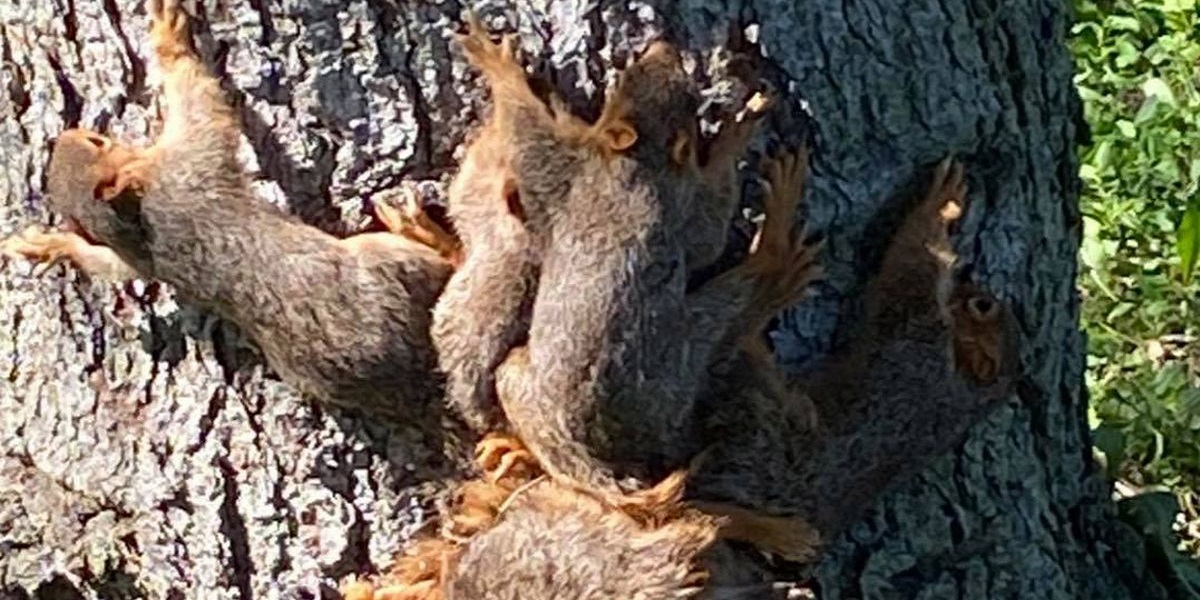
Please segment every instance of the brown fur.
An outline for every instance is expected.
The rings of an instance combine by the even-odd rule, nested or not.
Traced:
[[[470,61],[483,72],[492,89],[494,112],[470,148],[451,192],[451,213],[467,244],[467,262],[452,278],[435,312],[433,335],[448,382],[447,400],[477,432],[491,431],[505,422],[495,398],[494,370],[529,331],[529,315],[539,279],[543,254],[590,252],[582,242],[611,230],[623,236],[637,233],[627,210],[568,205],[567,198],[607,197],[637,182],[615,180],[605,165],[648,155],[645,148],[659,148],[682,182],[698,182],[696,199],[679,194],[689,214],[681,233],[689,272],[712,262],[723,249],[729,220],[739,197],[734,168],[770,103],[765,96],[755,96],[742,114],[730,119],[712,142],[705,165],[696,165],[697,131],[690,91],[674,73],[666,80],[679,83],[666,95],[684,100],[677,105],[662,102],[651,85],[618,85],[595,123],[587,123],[571,114],[555,95],[546,104],[533,93],[515,56],[515,38],[507,35],[499,45],[491,43],[475,15],[468,13],[469,33],[459,38]],[[643,54],[643,63],[678,62],[678,52],[667,43],[656,43]],[[566,216],[574,225],[555,225],[555,242],[548,241],[552,215]],[[538,163],[547,157],[566,170]],[[529,227],[524,221],[526,210],[532,211]],[[503,195],[504,206],[491,199]],[[561,231],[578,226],[578,234]],[[518,181],[517,165],[525,164]],[[608,296],[621,289],[602,291]]]
[[[697,158],[696,92],[681,68],[679,53],[665,41],[653,44],[615,83],[599,119],[589,127],[538,99],[513,54],[511,38],[495,45],[474,21],[470,33],[460,38],[469,60],[482,71],[491,88],[495,107],[492,125],[512,142],[510,163],[531,244],[540,259],[527,347],[512,351],[495,373],[498,399],[514,431],[553,478],[617,496],[623,492],[616,481],[626,475],[649,481],[680,465],[696,448],[685,432],[693,430],[692,407],[715,349],[728,342],[736,317],[750,300],[748,281],[760,275],[748,267],[713,282],[693,296],[684,298],[689,251],[682,235],[703,184]],[[726,178],[750,133],[746,124],[712,164]]]
[[[951,319],[954,324],[953,335],[954,361],[960,373],[982,386],[990,385],[1000,378],[1010,374],[1003,371],[1012,368],[1011,362],[1018,352],[1015,320],[1006,307],[988,292],[975,284],[963,283],[956,285],[951,295],[949,304]]]
[[[691,598],[701,591],[706,575],[699,556],[715,539],[719,521],[682,505],[683,477],[677,474],[647,491],[655,500],[635,516],[626,513],[587,493],[542,477],[517,483],[513,480],[466,482],[460,490],[460,501],[447,520],[453,524],[465,514],[492,516],[476,522],[465,541],[449,533],[419,541],[403,554],[386,575],[373,582],[354,579],[342,585],[346,600],[364,600],[468,598],[486,600],[529,598]],[[567,568],[550,579],[537,574],[548,566]],[[635,569],[622,577],[595,577],[599,574],[612,574],[630,566]]]
[[[457,269],[465,259],[463,244],[459,237],[445,229],[428,214],[424,210],[415,194],[410,188],[400,194],[401,207],[397,208],[385,203],[375,205],[376,217],[382,222],[387,230],[393,233],[420,243],[434,250],[444,259]]]
[[[757,394],[744,400],[727,399],[729,411],[723,415],[719,404],[713,418],[723,436],[694,476],[688,495],[802,520],[827,540],[839,534],[885,492],[958,443],[973,424],[1012,393],[1019,365],[1016,323],[1004,305],[971,284],[954,284],[952,269],[956,258],[949,243],[948,229],[961,213],[967,192],[961,166],[945,162],[937,170],[928,195],[906,219],[888,249],[880,272],[867,284],[867,326],[849,347],[835,356],[802,386],[818,407],[820,427],[804,433],[779,415],[778,400],[760,392],[776,384],[751,384],[736,377],[724,382],[727,395]],[[754,369],[734,366],[729,374],[754,373]],[[732,423],[760,423],[754,429],[738,429]]]
[[[726,504],[681,503],[687,472],[680,470],[638,495],[638,502],[612,502],[613,498],[540,476],[537,465],[525,457],[517,468],[501,467],[495,452],[521,453],[521,442],[508,433],[485,437],[478,456],[485,478],[464,483],[438,543],[422,541],[405,554],[380,585],[373,598],[442,598],[451,590],[460,597],[493,599],[608,598],[761,598],[770,595],[769,587],[749,575],[745,561],[728,547],[712,545],[720,539],[748,542],[795,560],[808,559],[819,545],[815,531],[804,521]],[[770,161],[765,170],[772,185],[765,222],[748,261],[761,276],[753,281],[754,306],[746,309],[745,322],[766,326],[761,306],[784,307],[802,298],[808,283],[819,272],[814,263],[814,250],[790,229],[804,177],[807,152]],[[786,385],[766,352],[750,364],[768,385],[765,397],[781,402],[787,397]],[[411,577],[413,560],[422,565],[441,564],[447,569],[434,576]],[[743,343],[758,348],[761,331],[745,334]],[[750,416],[764,418],[763,426],[780,415],[762,409]],[[781,407],[765,400],[754,403],[752,408]],[[365,584],[357,581],[345,590],[355,592]],[[352,596],[346,598],[370,600],[372,596]],[[724,396],[711,398],[714,403],[728,400]],[[773,431],[782,431],[777,423],[769,424]]]
[[[434,310],[432,337],[439,354],[439,363],[447,377],[446,402],[478,433],[492,430],[502,422],[494,394],[493,370],[527,332],[529,306],[535,290],[538,256],[523,222],[511,162],[512,132],[498,124],[507,113],[505,105],[499,103],[469,145],[449,192],[449,212],[464,243],[465,257],[462,266],[453,274]]]
[[[926,275],[917,279],[884,274],[874,279],[921,286],[919,290],[872,284],[870,302],[882,307],[889,293],[908,299],[926,298],[897,311],[879,311],[875,315],[903,315],[903,323],[880,322],[877,329],[888,336],[857,338],[873,351],[855,348],[833,359],[850,362],[857,370],[829,370],[821,390],[848,389],[840,404],[821,404],[840,427],[815,426],[808,418],[808,398],[785,383],[781,373],[760,350],[745,350],[713,366],[715,387],[705,413],[710,446],[693,469],[686,490],[692,506],[722,517],[697,528],[694,513],[667,513],[665,520],[640,519],[573,487],[542,480],[524,501],[510,501],[497,523],[468,541],[443,584],[463,597],[536,600],[555,598],[686,598],[698,564],[709,574],[700,593],[706,598],[770,597],[769,586],[735,588],[728,583],[747,563],[746,558],[713,541],[722,537],[751,543],[794,560],[811,560],[882,494],[957,442],[971,425],[1011,392],[1018,366],[1014,323],[1002,304],[979,304],[982,291],[970,284],[948,285],[954,259],[945,233],[964,199],[961,171],[943,165],[924,204],[909,217],[884,264]],[[955,369],[955,339],[968,339],[969,353],[998,359]],[[647,544],[643,528],[651,521],[655,541]],[[771,247],[766,223],[759,247]],[[994,373],[989,384],[974,383]]]
[[[48,170],[50,205],[77,226],[78,234],[51,233],[16,237],[5,243],[5,250],[39,260],[68,259],[83,267],[122,276],[135,274],[167,282],[188,300],[205,306],[236,323],[259,344],[272,367],[289,383],[317,399],[390,417],[425,416],[437,401],[441,388],[429,335],[430,309],[451,272],[452,264],[424,243],[389,233],[362,234],[342,241],[299,221],[252,197],[244,172],[235,159],[240,138],[239,125],[218,84],[191,49],[187,17],[176,0],[149,0],[146,7],[152,18],[151,42],[163,72],[166,117],[161,135],[150,148],[134,148],[90,131],[65,131],[57,141]]]

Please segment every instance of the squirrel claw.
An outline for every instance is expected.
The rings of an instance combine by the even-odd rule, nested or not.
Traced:
[[[457,237],[444,229],[429,216],[421,205],[415,194],[410,189],[400,194],[401,207],[397,208],[385,202],[374,203],[374,212],[376,217],[388,231],[428,247],[456,265],[461,264],[461,245]]]
[[[339,587],[343,600],[422,600],[435,597],[437,582],[433,580],[425,580],[410,584],[398,584],[377,586],[375,583],[351,576]]]
[[[965,178],[965,170],[963,164],[948,156],[936,168],[925,202],[929,210],[936,210],[942,222],[948,224],[959,219],[963,213],[968,189]]]
[[[746,103],[739,116],[739,121],[747,121],[756,120],[763,117],[775,103],[775,97],[763,92],[756,92]]]
[[[476,462],[484,472],[487,479],[493,483],[506,477],[516,469],[528,470],[536,462],[531,454],[520,440],[514,436],[503,434],[491,434],[480,441],[475,450]]]
[[[144,189],[144,182],[149,179],[144,173],[150,162],[149,158],[141,157],[131,160],[120,167],[111,181],[103,183],[96,190],[97,199],[103,202],[110,202],[123,194],[127,191],[140,192]]]
[[[188,34],[188,16],[178,0],[146,0],[146,10],[151,19],[151,44],[161,61],[167,62],[191,52],[190,41]]]
[[[54,264],[67,257],[67,240],[63,233],[47,232],[36,226],[30,226],[18,234],[12,236],[0,242],[0,255],[12,258],[23,258],[34,262]]]
[[[515,67],[519,71],[523,71],[516,59],[517,37],[511,34],[504,35],[499,43],[493,42],[477,12],[467,11],[464,16],[467,26],[467,33],[455,35],[456,39],[461,46],[468,61],[486,75],[493,74]]]
[[[343,600],[375,600],[376,596],[376,586],[370,582],[364,579],[360,579],[353,575],[351,575],[338,587]]]

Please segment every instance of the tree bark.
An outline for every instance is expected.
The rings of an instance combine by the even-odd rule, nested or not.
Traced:
[[[785,2],[778,0],[647,2],[527,0],[507,9],[529,52],[559,69],[559,86],[595,108],[607,64],[662,30],[708,60],[732,24],[754,24],[774,80],[793,105],[807,100],[818,130],[807,208],[812,227],[827,232],[827,279],[813,300],[785,315],[773,337],[781,360],[797,370],[827,350],[853,307],[890,215],[931,164],[953,151],[968,165],[973,202],[955,245],[980,282],[1013,304],[1024,329],[1021,397],[977,427],[964,445],[889,496],[838,541],[815,571],[816,586],[824,598],[1129,598],[1145,592],[1117,569],[1108,488],[1093,474],[1082,376],[1084,352],[1074,280],[1080,228],[1075,144],[1082,124],[1065,40],[1070,14],[1063,0]],[[60,265],[37,277],[25,263],[9,262],[0,277],[0,371],[8,375],[0,393],[0,598],[330,598],[339,576],[386,564],[392,551],[432,515],[432,452],[404,434],[313,409],[252,361],[229,327],[177,301],[166,287],[142,282],[110,287]],[[364,203],[406,184],[440,199],[457,147],[485,104],[446,34],[459,21],[460,3],[409,0],[251,0],[206,2],[193,30],[203,57],[225,80],[244,117],[246,153],[263,197],[339,234],[366,226]],[[156,117],[155,67],[148,65],[147,20],[138,0],[8,0],[0,5],[0,145],[4,155],[2,234],[53,221],[45,207],[43,170],[53,138],[67,126],[89,126],[135,142],[151,138]],[[794,119],[773,119],[770,137],[795,140]]]

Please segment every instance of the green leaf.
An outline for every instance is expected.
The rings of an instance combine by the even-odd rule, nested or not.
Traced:
[[[1118,15],[1113,15],[1105,18],[1105,24],[1111,29],[1115,31],[1124,31],[1137,32],[1140,28],[1140,22],[1134,17]]]
[[[1193,203],[1188,208],[1184,214],[1177,231],[1176,238],[1176,248],[1180,261],[1182,281],[1186,284],[1190,284],[1197,260],[1200,256],[1200,205]]]
[[[1165,491],[1148,491],[1135,496],[1121,500],[1118,504],[1118,510],[1122,520],[1133,526],[1142,534],[1152,539],[1164,537],[1169,538],[1172,534],[1175,517],[1179,511],[1179,504],[1174,495]]]
[[[1118,67],[1125,68],[1135,63],[1142,58],[1142,54],[1139,48],[1127,40],[1123,40],[1117,41],[1116,48],[1118,55],[1115,62]]]
[[[1130,302],[1121,302],[1108,314],[1107,319],[1110,322],[1116,321],[1120,319],[1124,316],[1133,312],[1138,306]]]
[[[1186,427],[1194,432],[1200,431],[1200,389],[1192,387],[1184,391],[1180,397],[1180,420]]]
[[[1080,85],[1076,87],[1082,100],[1086,102],[1096,102],[1104,99],[1104,95],[1086,86]]]
[[[1111,139],[1105,139],[1097,146],[1094,154],[1093,161],[1097,169],[1104,170],[1109,166],[1111,157],[1113,150],[1113,143]]]
[[[1080,249],[1080,257],[1083,263],[1091,269],[1098,271],[1103,268],[1107,254],[1103,243],[1100,237],[1101,225],[1094,218],[1084,216],[1083,221],[1084,233]]]
[[[1134,118],[1134,123],[1138,125],[1143,125],[1152,119],[1155,115],[1160,102],[1158,96],[1148,96],[1142,104]]]
[[[1076,69],[1073,77],[1091,133],[1092,144],[1082,153],[1080,208],[1085,219],[1079,249],[1080,317],[1088,339],[1086,384],[1090,398],[1089,428],[1111,427],[1096,432],[1096,456],[1115,452],[1116,427],[1124,436],[1124,462],[1110,462],[1141,482],[1161,482],[1189,494],[1200,485],[1200,344],[1200,204],[1200,90],[1200,0],[1073,0],[1076,19],[1071,37]],[[1200,537],[1190,532],[1183,539],[1188,551],[1200,559]]]
[[[1157,98],[1158,101],[1173,107],[1177,106],[1177,100],[1169,85],[1163,80],[1159,78],[1151,78],[1142,84],[1142,90],[1147,98]]]

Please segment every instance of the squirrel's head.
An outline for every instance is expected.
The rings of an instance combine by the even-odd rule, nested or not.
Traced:
[[[83,129],[70,129],[62,133],[55,142],[47,172],[49,207],[77,226],[83,234],[107,245],[119,245],[123,238],[138,234],[139,224],[137,216],[141,195],[141,191],[135,178],[121,171],[140,156],[138,150],[98,133]]]
[[[643,160],[668,159],[671,166],[679,167],[695,160],[699,136],[698,111],[700,99],[694,84],[684,69],[681,54],[675,46],[663,39],[651,43],[617,78],[609,92],[600,122],[614,150],[635,152]]]
[[[48,170],[51,199],[57,210],[66,213],[97,203],[108,203],[129,191],[119,178],[121,168],[136,158],[136,152],[131,148],[96,132],[83,129],[70,129],[62,133],[55,142]]]
[[[972,378],[977,385],[987,386],[999,382],[1008,382],[1015,377],[1020,367],[1019,344],[1020,331],[1015,317],[1008,306],[983,288],[973,283],[960,283],[953,290],[949,305],[953,322],[954,360],[960,372]]]

